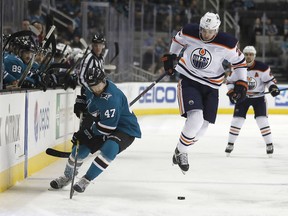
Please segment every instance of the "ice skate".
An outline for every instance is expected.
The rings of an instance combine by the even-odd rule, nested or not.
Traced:
[[[178,164],[178,165],[183,173],[184,175],[189,169],[188,158],[188,154],[186,153],[180,153],[176,147],[175,152],[173,156],[173,164]]]
[[[229,157],[231,152],[232,152],[234,148],[234,144],[232,143],[228,143],[228,144],[225,150],[227,158],[228,157]]]
[[[273,144],[271,143],[269,144],[267,144],[266,147],[266,151],[269,158],[271,158],[274,151]]]
[[[64,176],[60,176],[60,177],[55,179],[50,182],[50,186],[54,189],[60,189],[66,186],[71,183],[72,179],[63,175]]]
[[[90,184],[90,181],[85,178],[85,176],[83,176],[78,182],[73,185],[73,189],[78,192],[81,193],[83,193],[88,185]]]

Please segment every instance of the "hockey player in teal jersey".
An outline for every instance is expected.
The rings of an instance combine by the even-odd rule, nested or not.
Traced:
[[[118,89],[114,83],[106,79],[104,71],[99,67],[88,69],[85,77],[85,81],[89,86],[85,88],[86,102],[86,107],[78,111],[83,113],[87,112],[88,117],[85,117],[78,132],[75,132],[71,142],[79,141],[79,152],[78,150],[76,169],[78,170],[83,163],[84,159],[91,153],[93,154],[97,151],[96,156],[86,173],[78,182],[73,185],[74,190],[78,192],[84,192],[89,183],[104,171],[120,152],[124,151],[127,147],[131,145],[136,138],[141,138],[141,131],[136,116],[130,111],[128,102],[126,97],[120,89]],[[50,182],[50,186],[55,189],[59,189],[70,184],[72,180],[75,162],[76,145],[75,145],[69,157],[64,171],[64,175]]]
[[[4,65],[5,69],[12,79],[13,82],[18,81],[21,77],[27,66],[31,58],[34,47],[30,41],[25,39],[22,39],[18,41],[18,51],[19,52],[15,53],[6,54],[4,58]],[[23,86],[30,87],[32,87],[36,85],[36,80],[30,77],[26,77],[25,82]]]

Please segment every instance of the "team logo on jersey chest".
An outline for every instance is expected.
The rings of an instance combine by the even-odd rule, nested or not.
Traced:
[[[210,64],[212,59],[211,53],[207,50],[202,48],[198,48],[194,50],[193,50],[191,54],[190,60],[192,65],[197,69],[203,69],[207,68]]]
[[[255,89],[257,85],[257,81],[252,77],[247,77],[248,85],[248,90],[254,90]]]
[[[100,98],[102,98],[108,100],[112,95],[109,93],[105,93],[105,92],[101,94]]]

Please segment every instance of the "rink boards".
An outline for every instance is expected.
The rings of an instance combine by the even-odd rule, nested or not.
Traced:
[[[52,163],[57,159],[45,154],[45,150],[49,147],[56,148],[62,150],[69,151],[71,147],[70,139],[73,132],[77,130],[78,126],[78,121],[73,112],[73,107],[76,95],[81,91],[78,87],[76,90],[49,90],[45,92],[41,91],[32,91],[20,93],[4,93],[0,95],[0,164],[0,192],[5,190],[27,177]],[[135,103],[131,108],[136,115],[163,114],[178,114],[177,93],[177,83],[159,83]],[[282,91],[280,95],[274,98],[267,94],[267,100],[270,114],[288,114],[288,91]],[[130,102],[141,93],[150,83],[122,83],[117,85],[126,95]],[[219,108],[219,113],[227,114],[231,114],[233,110],[233,106],[226,95],[226,86],[220,87]],[[287,88],[287,85],[279,85],[280,88]]]

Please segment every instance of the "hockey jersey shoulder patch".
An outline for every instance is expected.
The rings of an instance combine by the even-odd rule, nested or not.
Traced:
[[[237,45],[238,41],[235,37],[229,34],[223,32],[219,32],[218,34],[212,42],[212,43],[216,43],[216,44],[229,48],[227,49],[232,49]]]
[[[187,24],[183,27],[182,32],[183,34],[189,36],[196,37],[194,38],[199,38],[199,25],[195,24]]]
[[[255,60],[254,64],[250,67],[249,66],[248,70],[256,70],[262,72],[264,72],[268,70],[269,68],[270,67],[266,64],[262,62]]]

